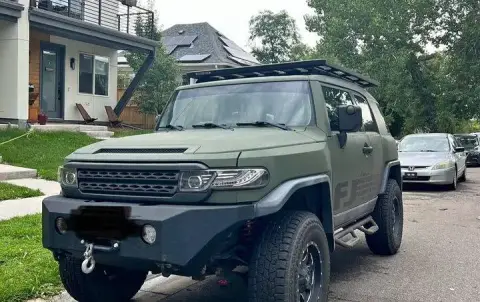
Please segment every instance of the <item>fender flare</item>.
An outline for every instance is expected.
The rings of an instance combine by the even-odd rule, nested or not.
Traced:
[[[399,160],[396,160],[386,163],[383,174],[382,178],[382,181],[379,194],[384,194],[386,189],[387,184],[390,174],[390,172],[392,168],[398,166],[400,169],[400,162]],[[400,188],[402,188],[402,183],[401,174],[399,179],[400,183],[399,184]]]

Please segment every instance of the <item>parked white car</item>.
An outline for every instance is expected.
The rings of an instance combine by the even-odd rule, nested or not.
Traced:
[[[414,134],[405,136],[400,142],[398,146],[399,156],[402,172],[403,182],[408,183],[427,183],[432,184],[447,185],[454,191],[457,187],[457,181],[466,181],[466,156],[464,147],[461,146],[453,135],[445,133],[437,133],[429,134]]]

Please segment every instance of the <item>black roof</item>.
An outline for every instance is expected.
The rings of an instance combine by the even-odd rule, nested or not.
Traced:
[[[189,80],[193,78],[196,83],[208,82],[221,80],[270,76],[297,75],[325,75],[343,79],[354,83],[362,87],[370,87],[379,86],[378,82],[374,80],[350,70],[329,63],[325,60],[311,60],[307,61],[303,61],[283,63],[263,65],[245,67],[221,69],[198,72],[193,72],[187,73],[184,77],[185,84],[188,84]]]
[[[253,56],[244,50],[235,43],[220,33],[208,23],[204,22],[203,23],[185,24],[177,24],[167,29],[162,32],[162,42],[166,49],[167,53],[175,57],[179,63],[199,63],[222,64],[227,64],[235,67],[256,65],[260,64]]]

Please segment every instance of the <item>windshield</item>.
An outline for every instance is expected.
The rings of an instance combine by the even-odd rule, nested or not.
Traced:
[[[477,137],[475,136],[456,136],[457,139],[462,145],[464,147],[467,149],[471,149],[475,148],[478,144]]]
[[[270,122],[292,126],[306,126],[310,124],[312,119],[312,109],[309,85],[307,81],[286,81],[284,82],[270,82],[226,85],[180,90],[176,95],[175,99],[169,103],[159,123],[159,128],[164,128],[170,125],[186,128],[192,128],[192,126],[207,123],[213,123],[221,125],[237,126],[236,123],[250,123],[260,121]]]
[[[398,150],[401,152],[447,152],[450,150],[448,138],[441,136],[430,136],[424,135],[426,136],[407,136],[399,143]]]

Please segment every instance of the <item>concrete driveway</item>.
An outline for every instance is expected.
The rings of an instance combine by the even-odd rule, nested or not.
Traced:
[[[460,302],[480,301],[480,168],[468,168],[467,183],[460,183],[457,192],[451,192],[429,187],[418,187],[408,188],[404,195],[405,221],[404,238],[400,253],[393,257],[382,257],[372,255],[364,241],[351,250],[339,248],[332,256],[332,272],[329,301],[374,302],[453,301]],[[194,282],[185,278],[172,277],[168,279],[158,278],[150,280],[136,297],[135,302],[178,302],[182,301],[195,302],[246,302],[246,288],[240,279],[235,281],[228,287],[219,287],[214,277],[201,282]]]

